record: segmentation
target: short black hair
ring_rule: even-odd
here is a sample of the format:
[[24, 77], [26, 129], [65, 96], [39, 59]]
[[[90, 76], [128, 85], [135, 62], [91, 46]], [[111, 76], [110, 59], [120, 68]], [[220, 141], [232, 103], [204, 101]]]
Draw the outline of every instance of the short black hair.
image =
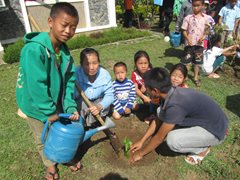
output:
[[181, 71], [182, 75], [183, 73], [184, 78], [186, 78], [188, 74], [188, 71], [185, 65], [181, 63], [177, 63], [179, 64], [175, 64], [172, 68], [170, 72], [170, 76], [172, 74], [174, 70], [178, 70]]
[[80, 64], [83, 65], [84, 60], [88, 59], [87, 58], [87, 55], [91, 54], [95, 54], [97, 57], [100, 64], [100, 60], [98, 51], [92, 48], [86, 48], [82, 50], [80, 54]]
[[79, 19], [78, 11], [77, 10], [72, 4], [65, 2], [59, 2], [55, 4], [54, 4], [51, 9], [50, 13], [50, 17], [53, 19], [55, 19], [59, 13], [63, 12], [69, 15], [70, 16], [74, 17], [78, 19]]
[[214, 34], [209, 37], [208, 45], [207, 49], [212, 49], [213, 47], [214, 46], [215, 46], [217, 42], [221, 42], [222, 37], [221, 36], [220, 34]]
[[120, 61], [120, 62], [115, 63], [113, 67], [113, 71], [115, 71], [115, 68], [118, 67], [124, 67], [126, 70], [127, 72], [127, 66], [124, 62]]
[[163, 68], [159, 67], [157, 67], [147, 71], [144, 75], [144, 80], [145, 86], [151, 89], [157, 88], [160, 92], [165, 93], [169, 93], [167, 92], [171, 89], [172, 85], [170, 78], [170, 76], [167, 70]]
[[204, 4], [204, 0], [192, 0], [192, 4], [196, 1], [201, 1], [202, 3], [203, 4]]

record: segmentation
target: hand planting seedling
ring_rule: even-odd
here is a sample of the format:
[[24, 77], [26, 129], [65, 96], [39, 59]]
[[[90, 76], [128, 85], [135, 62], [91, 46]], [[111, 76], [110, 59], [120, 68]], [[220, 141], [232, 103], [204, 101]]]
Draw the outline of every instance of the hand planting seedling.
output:
[[128, 158], [129, 158], [129, 154], [130, 156], [129, 151], [132, 144], [133, 144], [131, 140], [126, 137], [125, 137], [123, 142], [124, 146], [124, 156]]

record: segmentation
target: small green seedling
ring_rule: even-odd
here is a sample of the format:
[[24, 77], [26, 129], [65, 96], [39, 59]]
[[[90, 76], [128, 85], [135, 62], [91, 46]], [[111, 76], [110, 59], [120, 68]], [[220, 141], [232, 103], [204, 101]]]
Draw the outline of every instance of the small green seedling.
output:
[[124, 146], [124, 156], [128, 158], [129, 158], [130, 154], [129, 151], [132, 144], [133, 144], [131, 140], [126, 137], [125, 137], [123, 142]]

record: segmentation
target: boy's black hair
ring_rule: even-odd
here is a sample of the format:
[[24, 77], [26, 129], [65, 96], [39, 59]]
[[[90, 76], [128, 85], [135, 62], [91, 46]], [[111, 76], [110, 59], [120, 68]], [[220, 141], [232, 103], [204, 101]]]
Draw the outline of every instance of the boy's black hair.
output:
[[170, 76], [167, 70], [163, 68], [157, 67], [148, 71], [144, 74], [144, 78], [145, 86], [151, 89], [157, 88], [162, 93], [169, 93], [167, 92], [171, 89], [172, 85], [170, 78]]
[[178, 70], [181, 71], [182, 75], [183, 73], [184, 78], [186, 78], [188, 74], [188, 71], [185, 65], [181, 63], [177, 63], [179, 64], [175, 64], [172, 68], [170, 72], [170, 74], [172, 74], [174, 70]]
[[55, 19], [60, 12], [63, 12], [69, 15], [70, 16], [74, 17], [78, 19], [79, 19], [79, 17], [78, 12], [74, 6], [69, 3], [65, 2], [60, 2], [55, 4], [54, 4], [51, 9], [50, 13], [50, 17], [53, 19]]
[[98, 51], [92, 48], [86, 48], [82, 50], [80, 54], [80, 64], [83, 65], [83, 61], [87, 59], [87, 55], [90, 54], [95, 54], [97, 57], [100, 64], [100, 60]]
[[216, 45], [217, 42], [221, 42], [221, 35], [219, 34], [213, 34], [215, 35], [211, 35], [209, 38], [208, 45], [207, 49], [212, 49], [212, 47]]
[[121, 67], [121, 66], [125, 68], [127, 72], [127, 66], [124, 62], [120, 61], [120, 62], [115, 63], [113, 67], [113, 70], [114, 72], [116, 67]]
[[152, 65], [150, 61], [150, 58], [147, 52], [142, 50], [139, 50], [139, 51], [135, 53], [134, 58], [134, 63], [136, 67], [137, 60], [142, 57], [144, 57], [148, 60], [150, 68], [152, 68]]
[[203, 4], [204, 4], [204, 0], [192, 0], [192, 4], [196, 1], [201, 1], [202, 3]]

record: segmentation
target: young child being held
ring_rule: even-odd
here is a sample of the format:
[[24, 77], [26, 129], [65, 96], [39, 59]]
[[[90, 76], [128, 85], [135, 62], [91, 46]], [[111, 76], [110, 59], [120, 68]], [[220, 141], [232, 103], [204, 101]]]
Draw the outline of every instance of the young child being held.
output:
[[133, 109], [134, 103], [136, 99], [135, 85], [134, 84], [131, 80], [126, 77], [127, 73], [127, 67], [125, 63], [123, 62], [118, 62], [114, 65], [113, 69], [115, 76], [116, 80], [114, 82], [113, 80], [114, 98], [114, 104], [113, 102], [114, 107], [114, 111], [112, 115], [114, 119], [119, 120], [123, 115], [127, 115], [131, 113], [131, 109]]
[[151, 65], [149, 56], [146, 51], [138, 51], [134, 56], [134, 60], [135, 68], [136, 68], [132, 73], [132, 75], [131, 79], [135, 85], [136, 93], [142, 100], [145, 103], [150, 103], [151, 101], [150, 96], [149, 98], [146, 94], [146, 89], [144, 84], [144, 80], [143, 77], [146, 72], [152, 68], [152, 65]]
[[173, 86], [177, 87], [177, 86], [179, 87], [188, 88], [188, 86], [185, 82], [186, 79], [188, 75], [188, 71], [185, 65], [184, 65], [180, 63], [176, 64], [175, 64], [172, 69], [170, 73], [170, 75], [171, 81]]
[[184, 56], [181, 60], [181, 63], [186, 64], [189, 70], [190, 64], [194, 64], [194, 82], [197, 87], [201, 86], [201, 83], [199, 79], [199, 67], [203, 62], [203, 41], [206, 37], [205, 31], [206, 25], [210, 24], [209, 23], [209, 19], [207, 15], [201, 12], [204, 6], [204, 1], [202, 0], [192, 0], [192, 2], [193, 14], [189, 15], [185, 17], [182, 26], [183, 34], [185, 39], [185, 43], [186, 47], [184, 49]]
[[225, 56], [232, 56], [236, 54], [236, 47], [237, 49], [238, 45], [233, 45], [229, 47], [222, 49], [221, 46], [221, 36], [220, 34], [216, 34], [211, 36], [208, 45], [208, 49], [203, 52], [203, 61], [202, 70], [204, 73], [204, 74], [208, 75], [209, 78], [217, 78], [221, 77], [219, 75], [215, 73], [217, 69], [221, 67], [226, 59]]
[[[36, 146], [42, 159], [43, 163], [46, 167], [46, 174], [45, 178], [48, 180], [59, 179], [57, 164], [46, 158], [43, 154], [43, 150], [44, 146], [40, 139], [43, 129], [45, 121], [57, 121], [59, 113], [72, 113], [71, 120], [79, 120], [79, 115], [77, 111], [77, 106], [72, 96], [74, 92], [75, 82], [75, 68], [73, 59], [70, 54], [68, 47], [65, 43], [74, 36], [74, 35], [79, 19], [78, 13], [75, 7], [70, 4], [65, 2], [53, 4], [48, 20], [49, 32], [35, 32], [27, 34], [24, 36], [25, 45], [21, 52], [21, 57], [19, 66], [19, 70], [16, 88], [16, 97], [18, 108], [19, 106], [18, 115], [26, 119], [35, 138]], [[70, 166], [70, 170], [75, 171], [79, 170], [81, 166], [80, 161], [73, 166]]]

